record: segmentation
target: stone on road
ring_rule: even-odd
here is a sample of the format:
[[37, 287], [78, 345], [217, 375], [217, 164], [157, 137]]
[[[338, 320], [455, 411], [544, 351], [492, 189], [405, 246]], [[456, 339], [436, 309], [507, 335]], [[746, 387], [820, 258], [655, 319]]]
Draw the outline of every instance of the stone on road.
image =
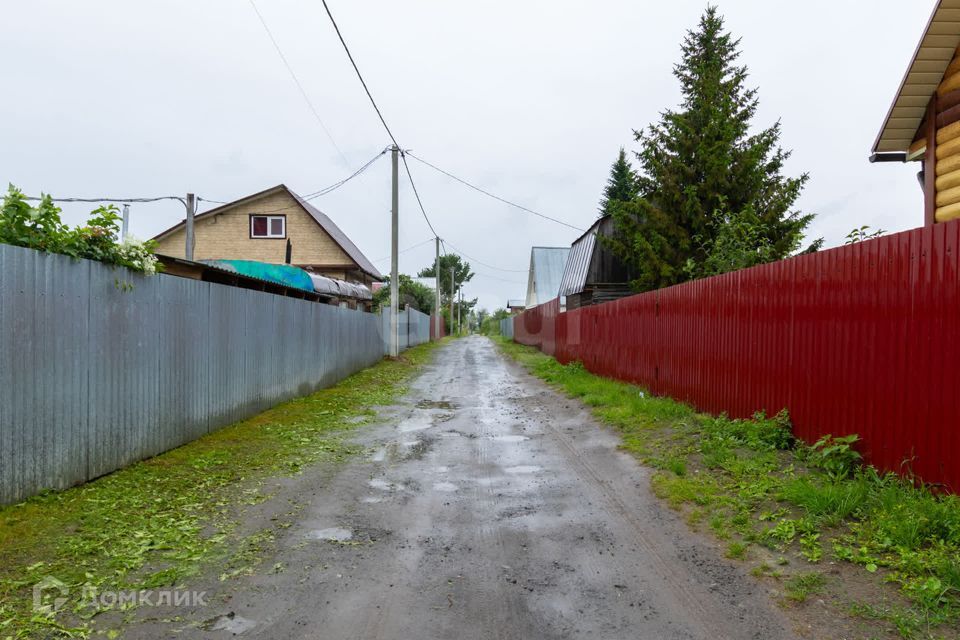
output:
[[134, 637], [209, 637], [428, 640], [592, 638], [597, 639], [793, 639], [789, 624], [760, 586], [657, 501], [649, 489], [649, 472], [619, 448], [616, 435], [598, 425], [581, 405], [553, 391], [509, 361], [484, 337], [470, 337], [445, 344], [399, 404], [386, 408], [377, 426], [363, 429], [358, 437], [373, 453], [343, 466], [332, 478], [308, 473], [285, 485], [274, 501], [287, 499], [304, 504], [292, 525], [277, 538], [275, 554], [261, 566], [283, 568], [235, 580], [229, 588], [211, 578], [211, 605], [188, 614], [197, 620], [144, 624], [132, 630]]

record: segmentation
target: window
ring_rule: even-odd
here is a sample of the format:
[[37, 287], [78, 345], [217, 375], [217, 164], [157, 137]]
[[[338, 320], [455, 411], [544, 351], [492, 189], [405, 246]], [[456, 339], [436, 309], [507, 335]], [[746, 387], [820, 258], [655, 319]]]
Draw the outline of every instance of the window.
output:
[[250, 215], [250, 238], [279, 238], [281, 239], [286, 237], [285, 216], [272, 216]]

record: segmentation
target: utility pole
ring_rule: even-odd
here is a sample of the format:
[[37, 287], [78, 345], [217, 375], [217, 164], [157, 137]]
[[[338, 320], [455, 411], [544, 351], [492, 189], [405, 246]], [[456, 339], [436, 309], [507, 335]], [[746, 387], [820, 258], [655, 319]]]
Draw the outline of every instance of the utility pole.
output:
[[458, 316], [458, 328], [462, 329], [462, 304], [463, 300], [462, 293], [462, 287], [458, 290], [459, 296], [459, 301], [457, 310]]
[[392, 220], [391, 243], [390, 310], [390, 356], [396, 358], [399, 354], [399, 329], [398, 325], [399, 305], [398, 250], [398, 164], [399, 146], [393, 145], [391, 149], [392, 169]]
[[186, 197], [186, 222], [185, 226], [186, 234], [185, 258], [191, 262], [194, 258], [194, 219], [196, 208], [196, 199], [194, 193], [188, 193]]
[[451, 334], [455, 334], [454, 319], [455, 281], [455, 268], [451, 266], [451, 285], [450, 308]]
[[441, 324], [442, 320], [441, 313], [441, 300], [440, 277], [440, 240], [438, 236], [435, 240], [435, 251], [436, 255], [435, 260], [435, 315], [434, 322], [436, 339], [439, 340], [441, 333]]
[[128, 234], [129, 220], [129, 204], [125, 203], [123, 206], [122, 222], [121, 231], [121, 241], [125, 240]]

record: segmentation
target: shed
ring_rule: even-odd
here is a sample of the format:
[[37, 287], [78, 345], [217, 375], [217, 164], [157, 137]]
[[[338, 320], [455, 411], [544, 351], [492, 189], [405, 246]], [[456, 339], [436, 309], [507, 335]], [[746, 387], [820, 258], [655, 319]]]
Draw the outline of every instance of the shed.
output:
[[960, 0], [938, 0], [873, 147], [871, 162], [903, 161], [922, 161], [920, 177], [924, 192], [925, 225], [960, 218], [960, 57], [957, 52], [960, 41]]
[[631, 270], [619, 260], [603, 242], [598, 240], [599, 236], [611, 237], [614, 232], [614, 222], [611, 216], [602, 216], [589, 229], [572, 244], [559, 289], [560, 296], [566, 296], [566, 306], [567, 310], [600, 303], [628, 296], [633, 293], [629, 283], [633, 278]]
[[560, 284], [564, 271], [570, 249], [566, 247], [532, 247], [525, 307], [531, 308], [557, 298], [559, 294]]

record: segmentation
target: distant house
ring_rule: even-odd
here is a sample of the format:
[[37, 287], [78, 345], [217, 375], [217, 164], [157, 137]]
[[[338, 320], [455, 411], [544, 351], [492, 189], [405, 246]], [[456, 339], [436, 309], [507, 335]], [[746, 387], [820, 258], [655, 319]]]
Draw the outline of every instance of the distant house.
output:
[[923, 162], [920, 177], [924, 192], [926, 225], [960, 218], [960, 56], [957, 49], [960, 44], [960, 0], [938, 0], [873, 148], [872, 162], [904, 162], [917, 160]]
[[622, 263], [598, 237], [610, 237], [614, 231], [614, 222], [610, 216], [602, 216], [589, 229], [572, 244], [560, 285], [559, 294], [565, 297], [566, 310], [600, 303], [628, 296], [633, 293], [629, 284], [633, 277], [630, 269]]
[[[194, 234], [194, 261], [224, 260], [247, 260], [279, 264], [289, 263], [321, 276], [368, 286], [384, 279], [378, 270], [330, 218], [287, 187], [283, 184], [215, 208], [196, 216]], [[181, 222], [153, 238], [158, 242], [157, 253], [182, 259], [185, 254], [185, 222]]]
[[559, 294], [560, 284], [570, 249], [566, 247], [532, 247], [527, 290], [525, 308], [532, 308], [557, 298]]

